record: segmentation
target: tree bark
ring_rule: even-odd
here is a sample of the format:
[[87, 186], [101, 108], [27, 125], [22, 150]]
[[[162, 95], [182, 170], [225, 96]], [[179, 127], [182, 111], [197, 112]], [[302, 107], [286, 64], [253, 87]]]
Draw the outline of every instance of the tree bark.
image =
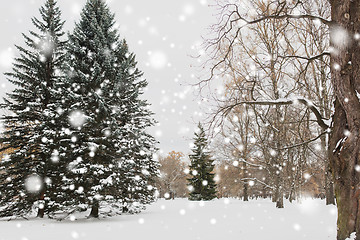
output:
[[[42, 208], [39, 207], [38, 210], [37, 216], [38, 218], [42, 218], [44, 217], [45, 207], [44, 205]], [[44, 204], [45, 194], [43, 189], [41, 193], [40, 192], [39, 201], [42, 202]]]
[[279, 172], [279, 174], [276, 175], [277, 181], [277, 190], [276, 207], [279, 208], [284, 208], [283, 200], [284, 196], [283, 186], [282, 182], [282, 178]]
[[293, 183], [291, 187], [291, 189], [289, 195], [289, 202], [292, 203], [295, 199], [295, 184]]
[[93, 200], [95, 201], [93, 202], [91, 211], [89, 215], [89, 218], [98, 218], [99, 216], [99, 202], [97, 200]]
[[[245, 180], [243, 183], [243, 201], [247, 201], [249, 200], [248, 195], [248, 180]], [[247, 171], [247, 166], [246, 161], [243, 161], [243, 177], [246, 178], [248, 177]]]
[[248, 195], [248, 184], [246, 180], [243, 185], [243, 201], [248, 201], [249, 200]]
[[262, 197], [265, 199], [268, 197], [267, 192], [266, 186], [264, 184], [262, 192]]
[[275, 181], [274, 185], [275, 189], [273, 189], [272, 200], [272, 202], [276, 203], [279, 197], [279, 185], [278, 178], [277, 176], [273, 174], [274, 178], [275, 177]]
[[331, 169], [329, 159], [327, 152], [329, 151], [328, 146], [326, 142], [325, 136], [324, 135], [321, 139], [321, 146], [323, 151], [326, 151], [326, 158], [324, 161], [325, 164], [324, 169], [324, 185], [325, 191], [326, 205], [335, 205], [335, 199], [334, 190], [333, 179], [331, 173]]
[[284, 208], [283, 199], [284, 195], [283, 190], [281, 178], [280, 174], [276, 174], [275, 177], [275, 189], [273, 197], [272, 202], [276, 202], [276, 207], [279, 208]]
[[[332, 131], [329, 141], [329, 156], [333, 173], [335, 193], [338, 210], [338, 231], [337, 240], [345, 240], [353, 231], [360, 237], [360, 209], [359, 205], [360, 201], [360, 188], [359, 173], [356, 169], [359, 163], [360, 145], [360, 105], [357, 93], [360, 93], [360, 48], [358, 40], [355, 40], [354, 36], [360, 29], [360, 0], [347, 0], [339, 1], [331, 0], [331, 13], [333, 24], [330, 29], [332, 46], [336, 50], [331, 53], [331, 76], [336, 96], [334, 117]], [[339, 34], [342, 34], [341, 38], [342, 42], [339, 43]]]
[[335, 201], [334, 188], [333, 180], [330, 172], [329, 167], [327, 167], [325, 173], [325, 191], [326, 205], [335, 205]]
[[279, 188], [279, 194], [278, 198], [276, 202], [276, 208], [284, 208], [283, 199], [283, 191], [281, 185]]
[[[326, 205], [335, 205], [334, 185], [331, 173], [330, 162], [330, 160], [328, 156], [329, 147], [328, 142], [328, 135], [325, 135], [320, 138], [321, 142], [321, 148], [324, 155], [324, 173], [325, 191]], [[326, 73], [326, 66], [324, 62], [323, 63], [323, 58], [321, 58], [322, 63], [321, 64], [321, 82], [322, 90], [320, 96], [320, 100], [322, 107], [320, 110], [322, 115], [327, 119], [331, 118], [331, 114], [330, 107], [331, 103], [330, 102], [328, 93], [326, 89], [327, 84], [326, 78], [327, 80]]]
[[350, 236], [351, 232], [357, 232], [357, 236], [359, 233], [359, 187], [358, 174], [354, 170], [354, 162], [356, 162], [359, 154], [359, 147], [354, 145], [353, 141], [357, 142], [357, 146], [360, 144], [357, 136], [351, 137], [358, 139], [351, 141], [346, 139], [344, 143], [337, 146], [339, 142], [345, 137], [343, 132], [347, 125], [346, 122], [346, 115], [339, 102], [336, 101], [334, 120], [334, 125], [330, 140], [330, 146], [329, 153], [332, 165], [333, 172], [335, 193], [338, 210], [338, 218], [337, 222], [338, 228], [338, 233], [337, 240], [343, 240]]

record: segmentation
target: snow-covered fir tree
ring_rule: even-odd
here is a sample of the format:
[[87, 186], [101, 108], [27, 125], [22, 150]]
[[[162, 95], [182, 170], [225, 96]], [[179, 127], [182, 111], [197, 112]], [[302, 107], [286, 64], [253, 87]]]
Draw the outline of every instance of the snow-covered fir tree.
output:
[[216, 198], [216, 184], [214, 180], [214, 172], [213, 174], [214, 167], [213, 160], [209, 152], [208, 148], [208, 144], [206, 136], [204, 129], [199, 122], [198, 128], [198, 132], [195, 132], [194, 142], [194, 146], [192, 152], [189, 156], [191, 162], [190, 167], [190, 172], [191, 176], [188, 180], [188, 184], [190, 192], [189, 196], [189, 200], [210, 200]]
[[31, 31], [29, 35], [23, 34], [26, 47], [16, 46], [20, 54], [13, 65], [12, 72], [6, 74], [9, 81], [17, 87], [12, 92], [7, 94], [1, 107], [6, 110], [7, 114], [1, 118], [5, 130], [0, 140], [3, 146], [0, 151], [5, 151], [11, 149], [11, 153], [5, 156], [0, 163], [1, 172], [0, 177], [0, 216], [19, 216], [24, 217], [32, 213], [33, 204], [37, 202], [38, 216], [43, 218], [44, 212], [54, 211], [55, 204], [49, 197], [49, 193], [59, 180], [57, 165], [50, 160], [57, 141], [56, 106], [60, 105], [61, 93], [57, 87], [57, 83], [61, 81], [60, 71], [64, 56], [65, 43], [62, 38], [64, 34], [62, 28], [64, 23], [61, 19], [61, 13], [54, 0], [47, 0], [44, 6], [40, 8], [41, 18], [33, 18], [32, 21], [37, 30]]
[[[66, 96], [62, 110], [63, 128], [62, 147], [59, 151], [60, 161], [68, 162], [68, 170], [63, 178], [63, 194], [58, 197], [67, 211], [84, 210], [91, 208], [90, 217], [98, 217], [102, 206], [111, 206], [106, 214], [112, 215], [122, 211], [141, 209], [143, 205], [152, 201], [154, 197], [154, 190], [153, 183], [158, 170], [157, 162], [152, 157], [156, 150], [155, 146], [156, 142], [152, 136], [146, 133], [146, 129], [154, 124], [151, 113], [148, 108], [149, 104], [140, 98], [147, 83], [142, 77], [142, 72], [137, 69], [134, 54], [129, 52], [126, 42], [120, 39], [119, 35], [114, 26], [114, 16], [103, 0], [88, 0], [81, 13], [81, 19], [70, 36], [67, 51], [66, 84]], [[116, 211], [115, 206], [119, 207]]]

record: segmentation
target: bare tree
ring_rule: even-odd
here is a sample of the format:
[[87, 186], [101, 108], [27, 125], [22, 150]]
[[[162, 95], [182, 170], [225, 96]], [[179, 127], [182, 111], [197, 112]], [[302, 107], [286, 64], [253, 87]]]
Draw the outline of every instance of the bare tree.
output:
[[[291, 199], [295, 199], [295, 194], [299, 195], [297, 191], [297, 186], [302, 184], [301, 180], [303, 169], [307, 160], [308, 152], [307, 144], [299, 144], [299, 149], [287, 147], [286, 142], [302, 142], [302, 135], [309, 135], [308, 118], [309, 112], [305, 110], [274, 104], [275, 107], [256, 104], [243, 106], [239, 104], [233, 107], [223, 123], [228, 130], [224, 130], [230, 133], [230, 143], [223, 142], [223, 148], [234, 148], [234, 144], [243, 143], [244, 150], [236, 155], [244, 159], [241, 164], [244, 174], [248, 172], [248, 159], [256, 159], [248, 153], [250, 134], [257, 144], [254, 152], [262, 151], [262, 156], [256, 156], [267, 171], [267, 184], [273, 186], [273, 200], [279, 208], [283, 208], [283, 195]], [[300, 77], [295, 77], [294, 71], [287, 70], [295, 68], [293, 59], [281, 57], [288, 54], [296, 55], [296, 51], [290, 43], [294, 38], [293, 34], [289, 36], [280, 30], [286, 26], [281, 22], [273, 20], [257, 23], [255, 27], [250, 27], [252, 35], [241, 36], [236, 39], [236, 49], [231, 49], [234, 53], [231, 65], [221, 78], [226, 79], [225, 90], [225, 97], [220, 95], [219, 104], [220, 113], [229, 109], [229, 103], [237, 102], [240, 97], [242, 101], [259, 103], [259, 99], [269, 99], [274, 100], [289, 98], [295, 92], [303, 88], [299, 81]], [[247, 177], [244, 175], [244, 199], [247, 199]], [[264, 58], [268, 59], [263, 62], [258, 58]], [[233, 154], [237, 152], [233, 150], [227, 152]], [[233, 121], [234, 115], [239, 123]], [[296, 172], [295, 176], [291, 171]]]
[[[221, 136], [216, 143], [216, 147], [217, 151], [218, 159], [222, 159], [220, 166], [216, 169], [220, 176], [219, 185], [220, 191], [226, 193], [226, 195], [242, 197], [244, 201], [248, 201], [249, 197], [250, 196], [258, 194], [254, 194], [257, 183], [262, 183], [262, 181], [257, 181], [264, 177], [262, 173], [263, 166], [257, 163], [253, 157], [258, 152], [254, 130], [253, 116], [252, 111], [248, 106], [238, 106], [227, 118], [226, 124], [222, 127]], [[229, 182], [234, 184], [234, 187], [230, 187]], [[235, 195], [232, 189], [236, 189], [237, 193]], [[242, 188], [237, 188], [238, 184]], [[260, 174], [261, 178], [257, 178]], [[221, 189], [223, 186], [226, 189]]]
[[157, 187], [160, 191], [160, 196], [165, 196], [165, 198], [170, 198], [174, 199], [176, 197], [186, 197], [187, 193], [186, 180], [187, 175], [185, 171], [187, 165], [184, 161], [184, 154], [180, 152], [173, 151], [168, 153], [167, 157], [159, 157], [160, 169], [160, 176], [157, 181]]
[[[331, 82], [330, 67], [330, 61], [329, 57], [323, 56], [316, 61], [310, 61], [305, 65], [302, 60], [298, 58], [294, 58], [297, 71], [305, 74], [300, 74], [303, 76], [301, 82], [307, 98], [312, 100], [317, 105], [322, 116], [326, 119], [330, 119], [332, 112], [332, 105], [334, 100], [333, 95], [333, 90]], [[319, 53], [325, 53], [328, 51], [330, 43], [329, 38], [329, 28], [325, 25], [319, 24], [319, 22], [307, 19], [305, 19], [297, 24], [304, 29], [309, 29], [306, 31], [298, 31], [298, 41], [302, 44], [304, 52], [307, 58], [309, 58]], [[312, 150], [310, 150], [315, 158], [322, 162], [323, 162], [324, 174], [324, 186], [326, 198], [326, 204], [335, 204], [333, 186], [333, 181], [330, 172], [330, 162], [327, 155], [328, 149], [327, 135], [323, 135], [320, 139], [320, 145], [316, 145], [317, 149], [316, 153]], [[318, 15], [328, 18], [330, 18], [330, 10], [326, 2], [318, 1], [316, 11]], [[312, 2], [303, 3], [304, 11], [309, 14], [310, 14], [314, 11]], [[309, 71], [305, 71], [307, 67]]]
[[[251, 32], [251, 27], [261, 22], [276, 21], [282, 23], [284, 27], [279, 30], [286, 34], [297, 34], [301, 31], [308, 31], [299, 27], [295, 23], [307, 20], [312, 20], [324, 25], [329, 29], [330, 45], [328, 51], [318, 52], [309, 57], [301, 51], [290, 55], [283, 55], [282, 58], [302, 60], [305, 67], [302, 71], [309, 71], [309, 63], [321, 60], [326, 57], [330, 57], [330, 65], [331, 81], [334, 92], [335, 101], [332, 122], [326, 121], [320, 110], [303, 96], [295, 99], [293, 95], [285, 99], [256, 99], [251, 101], [245, 100], [240, 96], [221, 111], [225, 115], [235, 107], [242, 104], [274, 106], [299, 104], [304, 105], [314, 118], [314, 122], [318, 123], [322, 130], [319, 136], [304, 141], [316, 140], [326, 133], [330, 132], [328, 140], [328, 156], [332, 173], [338, 210], [338, 240], [345, 240], [353, 231], [360, 235], [360, 185], [358, 159], [360, 152], [360, 104], [359, 100], [360, 84], [360, 45], [358, 41], [360, 37], [358, 30], [360, 26], [360, 0], [337, 1], [333, 0], [312, 0], [313, 7], [311, 12], [302, 1], [295, 0], [291, 1], [275, 0], [271, 1], [249, 0], [241, 3], [225, 2], [217, 2], [220, 11], [219, 24], [213, 27], [217, 33], [216, 37], [208, 41], [208, 50], [212, 64], [209, 78], [202, 80], [201, 85], [213, 79], [216, 74], [229, 70], [234, 63], [233, 61], [236, 54], [237, 41], [243, 35]], [[323, 16], [316, 10], [322, 5], [331, 11], [331, 17]], [[303, 74], [294, 69], [294, 74]], [[259, 62], [266, 62], [257, 56]], [[280, 58], [276, 58], [277, 62]]]

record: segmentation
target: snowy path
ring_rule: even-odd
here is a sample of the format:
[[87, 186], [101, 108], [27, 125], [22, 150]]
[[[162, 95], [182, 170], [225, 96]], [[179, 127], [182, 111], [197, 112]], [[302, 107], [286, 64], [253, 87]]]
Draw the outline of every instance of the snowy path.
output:
[[66, 240], [70, 239], [103, 240], [123, 239], [128, 240], [152, 239], [165, 240], [195, 240], [199, 239], [214, 240], [261, 240], [265, 239], [294, 240], [306, 239], [311, 240], [324, 240], [328, 239], [335, 240], [336, 232], [336, 208], [332, 206], [325, 206], [324, 202], [319, 200], [307, 200], [302, 203], [286, 204], [285, 209], [276, 209], [269, 200], [258, 200], [245, 203], [241, 201], [232, 199], [221, 199], [208, 202], [192, 202], [182, 199], [171, 201], [160, 200], [138, 215], [126, 215], [100, 220], [83, 220], [58, 222], [51, 220], [32, 220], [0, 221], [0, 240]]

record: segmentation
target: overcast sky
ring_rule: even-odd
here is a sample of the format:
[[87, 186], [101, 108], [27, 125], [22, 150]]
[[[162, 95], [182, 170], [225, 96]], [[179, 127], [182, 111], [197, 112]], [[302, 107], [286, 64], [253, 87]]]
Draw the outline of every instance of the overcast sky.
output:
[[[208, 35], [208, 27], [217, 20], [213, 15], [214, 9], [208, 6], [210, 0], [179, 0], [175, 1], [163, 0], [106, 0], [111, 9], [116, 15], [116, 19], [121, 36], [127, 40], [131, 51], [136, 54], [139, 68], [144, 72], [149, 84], [145, 97], [152, 105], [152, 109], [159, 124], [151, 131], [160, 143], [159, 147], [165, 153], [173, 150], [189, 153], [189, 145], [192, 139], [196, 122], [203, 118], [199, 99], [195, 96], [197, 92], [188, 84], [196, 82], [200, 69], [190, 65], [198, 65], [196, 59], [189, 56], [196, 54], [202, 41], [202, 36]], [[2, 34], [0, 40], [0, 72], [4, 73], [11, 68], [11, 58], [19, 53], [14, 48], [14, 44], [25, 46], [21, 34], [35, 29], [30, 20], [33, 16], [39, 16], [38, 9], [46, 0], [11, 0], [3, 3], [0, 9], [0, 25]], [[65, 21], [65, 30], [70, 32], [79, 17], [79, 13], [87, 0], [58, 0]], [[6, 80], [3, 74], [1, 74], [0, 96], [4, 96], [4, 92], [11, 91], [12, 87]]]

